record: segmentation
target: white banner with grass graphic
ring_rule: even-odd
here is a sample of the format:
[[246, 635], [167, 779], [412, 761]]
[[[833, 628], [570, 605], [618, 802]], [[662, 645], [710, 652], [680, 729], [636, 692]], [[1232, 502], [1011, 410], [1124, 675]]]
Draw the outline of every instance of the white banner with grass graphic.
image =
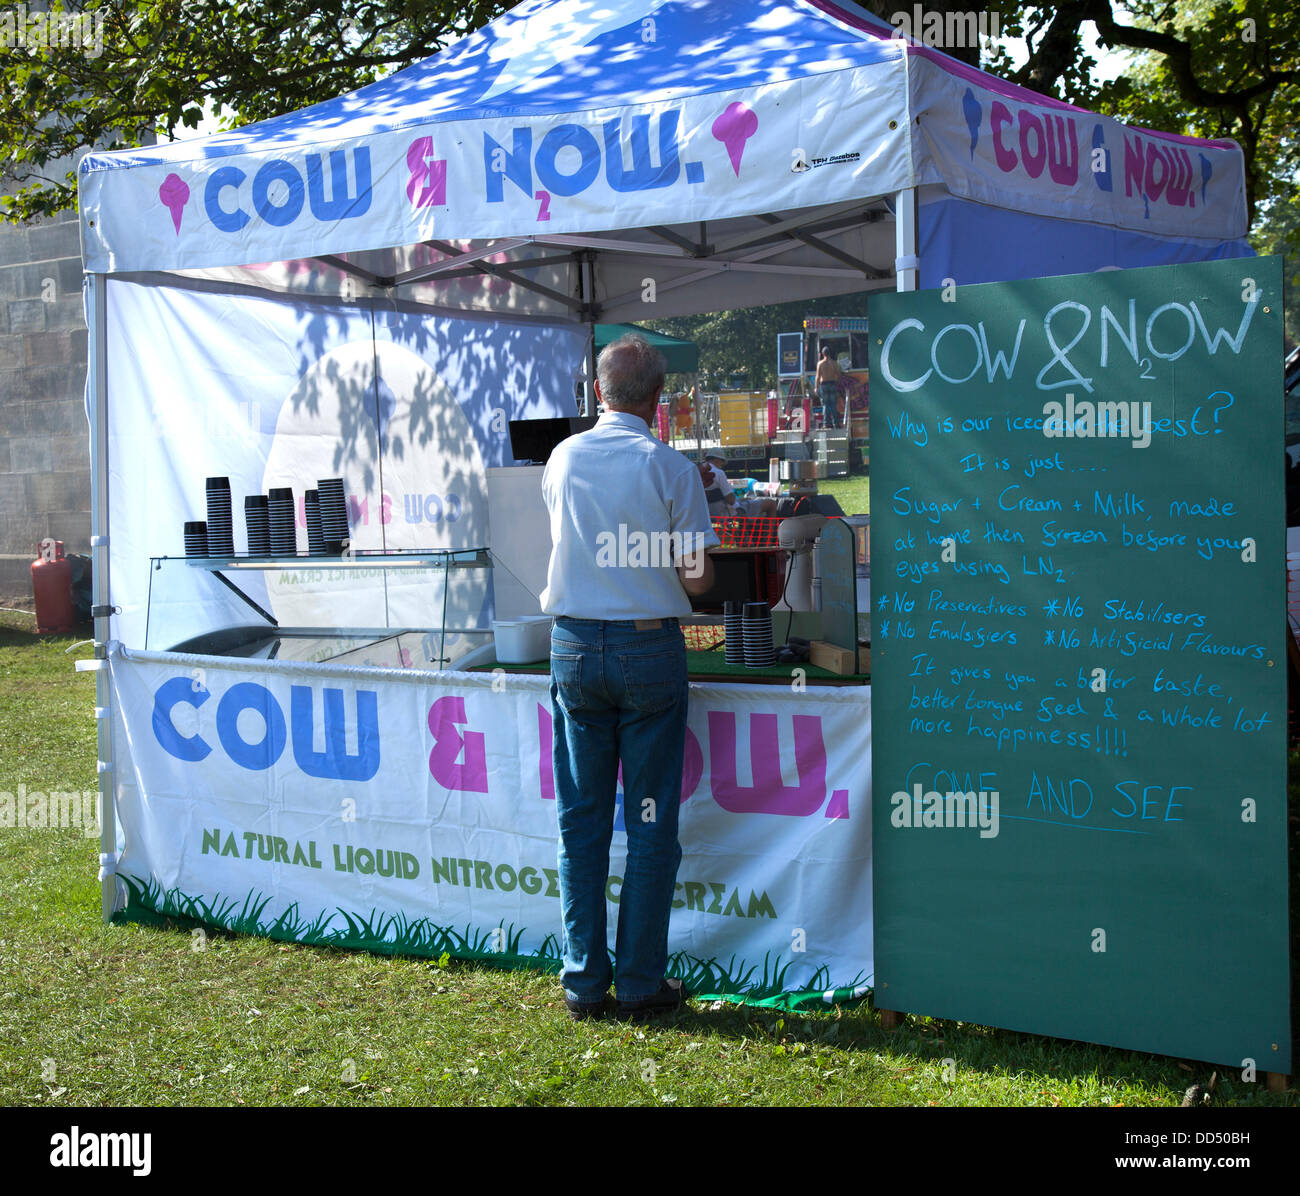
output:
[[[114, 650], [111, 654], [120, 917], [176, 916], [270, 937], [416, 955], [488, 958], [503, 964], [558, 968], [560, 919], [548, 677], [462, 673], [435, 674]], [[869, 688], [693, 685], [682, 792], [680, 865], [670, 934], [671, 968], [699, 992], [787, 1002], [794, 993], [841, 1000], [872, 983]], [[609, 877], [611, 947], [625, 845], [620, 794]]]

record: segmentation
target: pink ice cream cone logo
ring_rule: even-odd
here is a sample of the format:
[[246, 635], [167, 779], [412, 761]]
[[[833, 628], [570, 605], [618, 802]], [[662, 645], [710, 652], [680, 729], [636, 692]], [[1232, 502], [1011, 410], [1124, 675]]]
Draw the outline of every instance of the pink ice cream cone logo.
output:
[[179, 234], [183, 210], [190, 196], [190, 188], [176, 173], [170, 173], [159, 187], [159, 199], [169, 210], [176, 233]]
[[758, 127], [758, 116], [746, 105], [740, 102], [732, 102], [714, 121], [711, 127], [712, 135], [726, 147], [735, 175], [739, 177], [742, 157], [747, 140], [754, 135]]

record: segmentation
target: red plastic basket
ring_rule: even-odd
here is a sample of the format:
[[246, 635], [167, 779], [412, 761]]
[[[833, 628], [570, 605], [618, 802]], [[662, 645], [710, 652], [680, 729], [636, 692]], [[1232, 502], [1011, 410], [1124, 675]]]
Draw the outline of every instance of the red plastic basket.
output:
[[774, 547], [778, 545], [778, 526], [782, 520], [774, 516], [714, 516], [711, 521], [723, 548], [757, 548]]

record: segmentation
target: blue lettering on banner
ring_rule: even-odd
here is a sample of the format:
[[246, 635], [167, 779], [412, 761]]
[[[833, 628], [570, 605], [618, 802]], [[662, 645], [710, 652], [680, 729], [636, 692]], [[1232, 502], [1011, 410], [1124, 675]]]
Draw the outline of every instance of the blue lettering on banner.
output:
[[[329, 178], [328, 195], [323, 159], [320, 154], [306, 154], [306, 183], [298, 166], [285, 159], [270, 159], [258, 169], [251, 186], [252, 208], [266, 223], [276, 227], [285, 227], [298, 219], [306, 203], [314, 218], [325, 223], [363, 216], [370, 208], [373, 194], [369, 147], [357, 146], [351, 150], [353, 186], [349, 188], [347, 150], [329, 151]], [[204, 204], [209, 221], [221, 232], [236, 233], [244, 229], [253, 217], [240, 202], [238, 193], [248, 179], [246, 173], [237, 166], [225, 166], [214, 170], [205, 183]], [[228, 188], [237, 192], [234, 204], [228, 207], [223, 203], [223, 194]], [[277, 182], [284, 185], [284, 195], [273, 195], [272, 188]]]
[[212, 223], [221, 231], [234, 233], [242, 230], [250, 219], [249, 214], [237, 205], [232, 211], [221, 207], [220, 194], [226, 187], [238, 188], [247, 176], [238, 167], [228, 166], [219, 168], [210, 175], [205, 186], [204, 202], [207, 214]]
[[329, 152], [331, 198], [326, 200], [321, 155], [309, 153], [306, 158], [309, 204], [313, 215], [320, 221], [336, 221], [362, 215], [369, 210], [372, 194], [369, 149], [363, 146], [355, 149], [353, 161], [356, 187], [355, 194], [349, 193], [346, 152], [340, 149]]
[[422, 522], [435, 523], [441, 522], [445, 518], [448, 523], [456, 522], [462, 513], [463, 505], [461, 497], [455, 493], [441, 496], [435, 493], [423, 494], [407, 494], [403, 496], [403, 502], [405, 521], [409, 524], [418, 524]]
[[[600, 174], [601, 148], [592, 132], [576, 124], [560, 124], [548, 132], [533, 155], [531, 128], [514, 127], [510, 150], [485, 131], [483, 138], [486, 201], [490, 203], [504, 202], [504, 181], [509, 180], [525, 197], [535, 198], [533, 175], [535, 170], [538, 182], [553, 196], [572, 196], [586, 190]], [[678, 144], [680, 109], [666, 109], [658, 114], [658, 165], [651, 147], [651, 113], [642, 113], [629, 117], [628, 147], [631, 165], [625, 165], [622, 116], [602, 122], [606, 180], [612, 190], [624, 193], [669, 187], [682, 175]], [[687, 162], [685, 176], [692, 185], [704, 181], [703, 163]], [[565, 148], [577, 151], [577, 163], [568, 162], [562, 169], [560, 155]]]
[[[552, 194], [564, 196], [576, 195], [585, 190], [597, 177], [600, 167], [600, 153], [598, 143], [590, 132], [578, 125], [564, 124], [551, 129], [543, 139], [536, 156], [535, 165], [538, 179]], [[559, 153], [566, 148], [576, 149], [581, 159], [575, 170], [568, 174], [562, 173], [559, 164]]]
[[[486, 174], [486, 197], [488, 202], [503, 202], [503, 179], [507, 178], [529, 198], [533, 196], [531, 165], [532, 149], [532, 128], [514, 128], [513, 135], [513, 152], [508, 152], [488, 134], [484, 132], [484, 158]], [[501, 168], [497, 169], [498, 154]]]
[[[233, 762], [251, 771], [264, 770], [274, 764], [283, 751], [287, 737], [284, 716], [270, 691], [255, 683], [241, 683], [235, 685], [223, 695], [217, 710], [217, 732], [222, 745]], [[238, 717], [245, 710], [255, 710], [263, 719], [264, 731], [260, 740], [253, 742], [246, 741], [238, 728]]]
[[325, 751], [316, 753], [313, 745], [315, 725], [312, 687], [294, 685], [292, 689], [291, 710], [295, 759], [304, 772], [313, 777], [361, 782], [373, 777], [379, 766], [378, 709], [376, 692], [360, 690], [356, 693], [358, 740], [356, 754], [348, 754], [346, 743], [346, 720], [343, 690], [328, 687], [323, 691]]
[[[317, 725], [313, 689], [308, 686], [291, 686], [292, 755], [303, 772], [312, 777], [357, 782], [369, 781], [377, 773], [381, 760], [377, 691], [356, 690], [356, 752], [347, 750], [348, 727], [343, 689], [323, 689], [323, 751], [315, 750]], [[279, 760], [290, 737], [283, 710], [272, 692], [258, 683], [244, 682], [232, 686], [219, 700], [216, 717], [217, 737], [230, 760], [251, 772], [268, 769]], [[171, 718], [173, 708], [185, 702], [197, 709], [212, 696], [207, 689], [195, 689], [189, 676], [171, 678], [156, 689], [152, 721], [155, 739], [170, 756], [189, 763], [204, 760], [214, 749], [200, 734], [181, 736]], [[262, 717], [263, 729], [260, 739], [250, 742], [239, 729], [238, 720], [244, 710], [254, 710]]]
[[665, 187], [675, 182], [679, 173], [677, 142], [677, 130], [680, 114], [678, 110], [667, 110], [660, 115], [659, 126], [660, 166], [652, 165], [649, 136], [649, 113], [631, 117], [630, 143], [632, 152], [632, 168], [624, 169], [620, 136], [620, 118], [613, 118], [603, 125], [606, 157], [606, 177], [612, 189], [621, 193]]
[[171, 721], [171, 709], [184, 701], [197, 709], [212, 695], [205, 689], [196, 689], [190, 677], [175, 677], [162, 684], [156, 692], [152, 720], [155, 737], [163, 748], [171, 755], [178, 759], [189, 762], [196, 762], [205, 758], [213, 749], [199, 735], [181, 736]]
[[[304, 200], [304, 189], [302, 179], [296, 168], [286, 160], [272, 159], [260, 167], [254, 178], [252, 191], [255, 210], [266, 222], [277, 227], [283, 227], [292, 223], [301, 212]], [[282, 204], [272, 204], [270, 188], [274, 182], [283, 182], [287, 188], [287, 196]]]

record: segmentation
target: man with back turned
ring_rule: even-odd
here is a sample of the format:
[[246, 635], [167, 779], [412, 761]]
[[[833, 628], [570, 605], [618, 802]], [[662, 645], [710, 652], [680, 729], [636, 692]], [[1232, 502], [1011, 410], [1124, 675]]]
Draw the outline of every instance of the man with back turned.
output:
[[[627, 336], [607, 346], [598, 359], [596, 393], [606, 407], [595, 428], [562, 441], [551, 457], [542, 479], [553, 544], [541, 609], [555, 618], [551, 647], [554, 779], [559, 830], [559, 867], [564, 934], [562, 982], [569, 1014], [577, 1019], [610, 1013], [609, 985], [615, 981], [618, 1016], [635, 1018], [682, 1005], [685, 995], [678, 980], [666, 978], [668, 922], [681, 852], [677, 836], [688, 695], [685, 647], [678, 617], [691, 613], [689, 594], [703, 593], [713, 585], [713, 566], [706, 549], [716, 546], [700, 474], [688, 459], [650, 434], [664, 380], [664, 358], [641, 337]], [[627, 857], [619, 899], [614, 970], [607, 950], [606, 889], [620, 761], [623, 772]]]

